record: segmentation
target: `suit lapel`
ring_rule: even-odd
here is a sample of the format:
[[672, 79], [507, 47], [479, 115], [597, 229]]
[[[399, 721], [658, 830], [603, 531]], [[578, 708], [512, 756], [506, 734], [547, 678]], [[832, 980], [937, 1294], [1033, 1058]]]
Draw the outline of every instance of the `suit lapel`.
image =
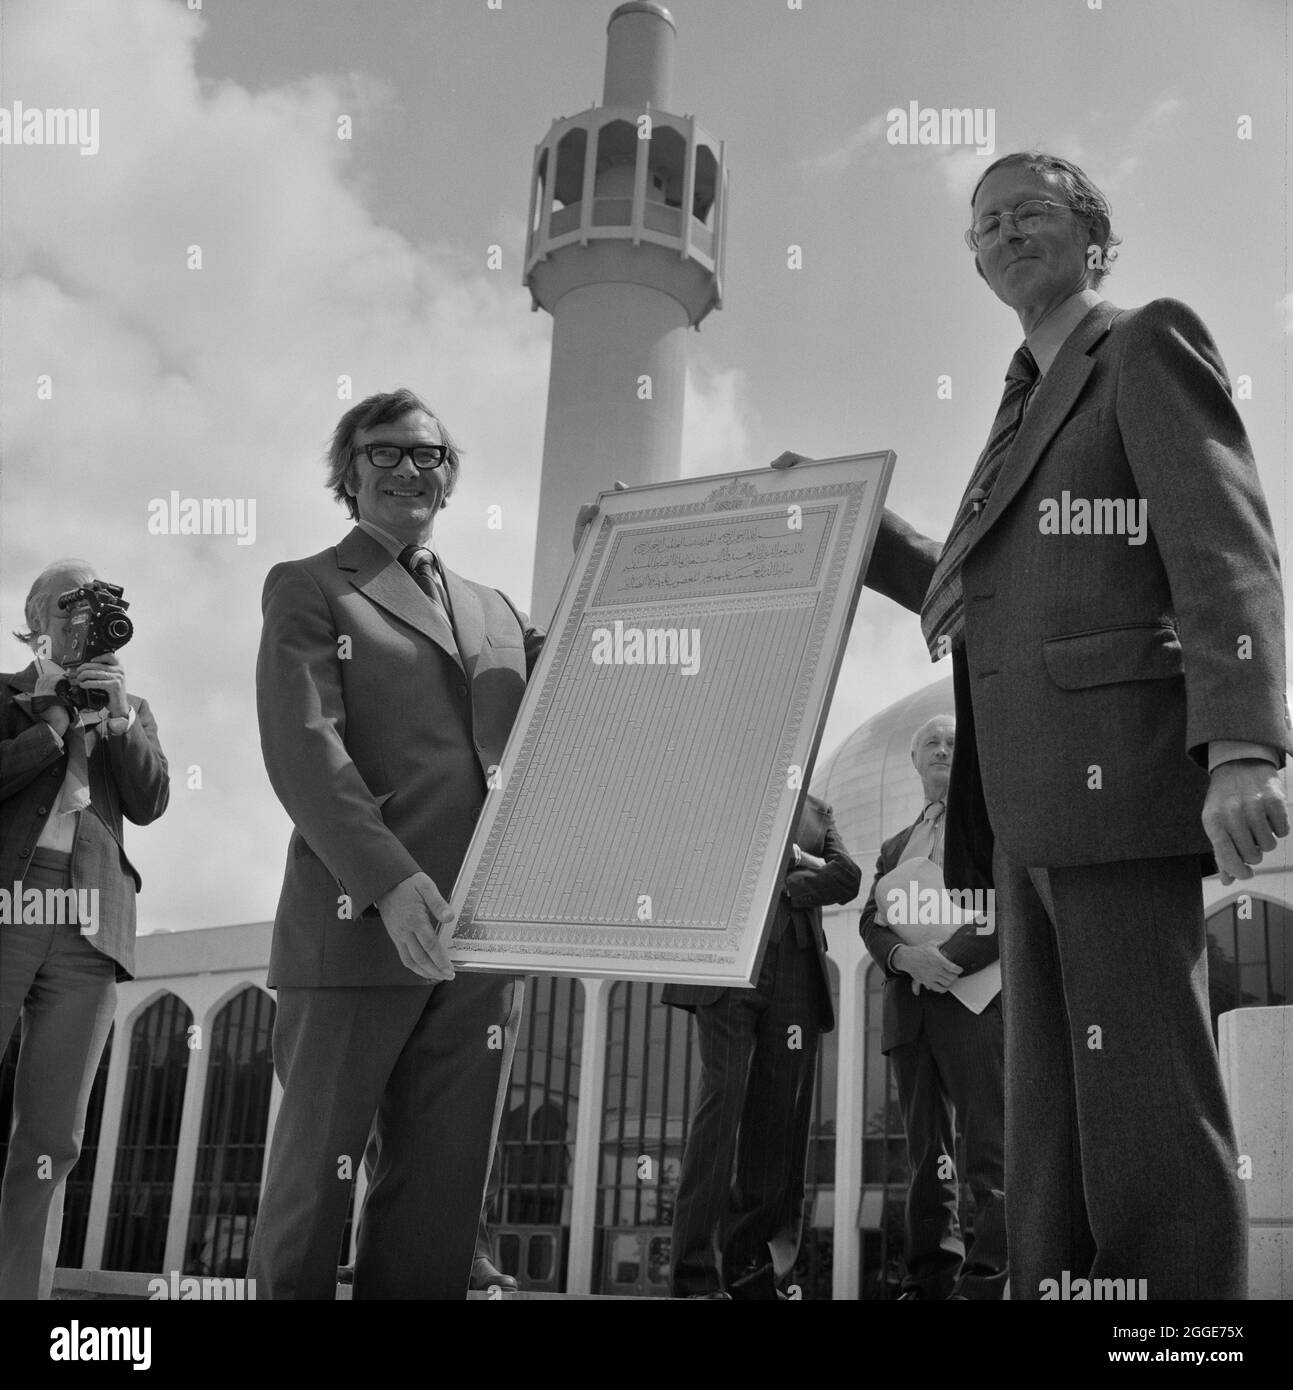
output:
[[336, 548], [338, 568], [350, 572], [350, 582], [370, 600], [413, 628], [437, 645], [462, 669], [463, 665], [450, 624], [418, 587], [415, 581], [381, 544], [357, 526]]
[[[36, 666], [34, 662], [23, 670], [8, 676], [5, 683], [7, 688], [14, 695], [30, 695], [34, 693], [37, 677]], [[11, 706], [24, 720], [33, 725], [38, 722], [38, 717], [18, 703], [16, 699], [11, 699]]]
[[1106, 334], [1113, 321], [1122, 311], [1106, 301], [1102, 301], [1091, 309], [1065, 342], [1040, 385], [1015, 439], [967, 550], [972, 550], [1002, 515], [1035, 468], [1042, 454], [1066, 418], [1094, 367], [1090, 351]]
[[902, 856], [913, 834], [920, 823], [920, 819], [899, 833], [891, 856], [892, 862], [886, 866], [886, 872], [890, 872], [902, 862]]
[[9, 688], [18, 693], [30, 694], [34, 692], [36, 681], [36, 667], [34, 662], [23, 670], [8, 676], [6, 683]]
[[441, 569], [452, 610], [454, 626], [457, 636], [457, 649], [468, 678], [473, 678], [478, 657], [484, 640], [484, 614], [479, 600], [468, 582], [442, 564]]

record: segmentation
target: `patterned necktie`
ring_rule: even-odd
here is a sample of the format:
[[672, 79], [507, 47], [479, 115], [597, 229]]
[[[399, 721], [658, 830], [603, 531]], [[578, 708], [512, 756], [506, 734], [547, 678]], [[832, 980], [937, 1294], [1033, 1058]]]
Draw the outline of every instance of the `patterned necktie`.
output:
[[1005, 390], [986, 446], [977, 463], [933, 575], [921, 610], [921, 625], [932, 659], [938, 660], [964, 641], [963, 596], [960, 569], [975, 533], [973, 526], [989, 497], [1020, 426], [1027, 398], [1038, 376], [1038, 368], [1028, 348], [1022, 345], [1013, 357], [1007, 374]]
[[904, 861], [923, 857], [930, 860], [941, 868], [943, 861], [943, 818], [945, 810], [945, 802], [935, 800], [926, 807], [921, 821], [914, 829], [903, 852]]
[[400, 553], [399, 562], [410, 573], [420, 589], [431, 599], [445, 618], [449, 621], [449, 606], [436, 567], [434, 556], [430, 550], [409, 545]]

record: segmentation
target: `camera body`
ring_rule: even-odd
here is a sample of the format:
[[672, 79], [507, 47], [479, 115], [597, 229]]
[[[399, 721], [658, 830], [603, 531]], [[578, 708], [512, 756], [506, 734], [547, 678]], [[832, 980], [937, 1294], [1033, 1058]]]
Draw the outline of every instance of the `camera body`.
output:
[[[62, 666], [70, 668], [101, 655], [118, 650], [130, 640], [134, 631], [133, 623], [124, 611], [130, 606], [123, 598], [123, 587], [96, 580], [89, 585], [62, 593], [57, 600], [58, 610], [72, 612], [67, 625], [67, 639]], [[97, 690], [82, 690], [65, 680], [59, 682], [57, 693], [75, 709], [95, 709], [107, 707], [108, 694]]]

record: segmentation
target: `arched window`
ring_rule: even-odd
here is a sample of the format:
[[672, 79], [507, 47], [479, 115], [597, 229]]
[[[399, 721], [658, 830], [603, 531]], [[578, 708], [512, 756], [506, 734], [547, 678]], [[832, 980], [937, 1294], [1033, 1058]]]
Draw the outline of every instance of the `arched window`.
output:
[[639, 142], [637, 125], [617, 118], [599, 129], [596, 159], [596, 182], [592, 224], [600, 226], [629, 226], [631, 222], [636, 156]]
[[716, 197], [718, 166], [714, 152], [704, 145], [699, 145], [696, 151], [696, 167], [692, 215], [708, 229], [713, 229], [713, 207]]
[[588, 134], [582, 127], [576, 127], [562, 136], [557, 145], [553, 188], [554, 204], [549, 231], [553, 238], [579, 228], [582, 203], [584, 167]]
[[583, 987], [577, 979], [550, 976], [527, 978], [524, 1014], [512, 1069], [507, 1109], [501, 1123], [498, 1145], [502, 1187], [489, 1219], [502, 1270], [517, 1276], [524, 1288], [558, 1291], [564, 1288], [570, 1209], [570, 1172], [573, 1158], [578, 1104], [583, 1016]]
[[670, 1232], [692, 1101], [699, 1078], [699, 1056], [691, 1014], [660, 1002], [661, 985], [620, 981], [610, 990], [603, 1119], [597, 1206], [599, 1288], [604, 1292], [668, 1295]]
[[539, 155], [536, 173], [536, 181], [537, 189], [534, 201], [534, 216], [529, 232], [531, 239], [537, 234], [542, 225], [542, 220], [548, 194], [548, 152], [545, 148]]
[[203, 1113], [186, 1245], [185, 1272], [216, 1277], [241, 1277], [245, 1274], [259, 1196], [273, 1074], [272, 1035], [275, 1006], [267, 992], [249, 985], [229, 1000], [218, 1012], [211, 1028]]
[[107, 1269], [158, 1273], [164, 1257], [189, 1051], [190, 1010], [177, 996], [168, 993], [154, 1002], [136, 1019], [131, 1033], [121, 1132], [110, 1195], [104, 1265]]
[[1293, 994], [1293, 953], [1288, 936], [1293, 924], [1293, 911], [1279, 903], [1244, 892], [1212, 913], [1206, 918], [1210, 1008], [1215, 1032], [1219, 1014], [1240, 1007], [1286, 1005]]

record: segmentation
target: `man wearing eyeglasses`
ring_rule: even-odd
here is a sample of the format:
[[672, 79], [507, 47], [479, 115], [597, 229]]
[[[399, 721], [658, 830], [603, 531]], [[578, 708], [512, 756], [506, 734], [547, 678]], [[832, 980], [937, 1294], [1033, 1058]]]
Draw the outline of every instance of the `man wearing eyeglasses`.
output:
[[465, 1297], [486, 1178], [521, 1005], [521, 982], [495, 974], [455, 974], [437, 930], [450, 920], [446, 903], [543, 639], [502, 593], [456, 575], [435, 556], [432, 528], [459, 478], [459, 451], [443, 425], [417, 396], [401, 390], [364, 399], [342, 417], [332, 439], [328, 485], [357, 523], [338, 545], [308, 559], [277, 564], [266, 580], [256, 685], [263, 752], [270, 780], [294, 823], [273, 937], [268, 983], [278, 990], [274, 1063], [284, 1089], [251, 1258], [260, 1297], [331, 1300], [354, 1172], [373, 1126], [375, 1161], [359, 1227], [353, 1294], [356, 1299]]
[[1115, 253], [1108, 201], [1080, 169], [1058, 157], [1029, 151], [991, 164], [974, 189], [969, 243], [980, 278], [1018, 316], [1026, 339], [1011, 364], [999, 413], [942, 546], [886, 512], [866, 582], [917, 613], [933, 659], [952, 654], [958, 735], [946, 814], [944, 874], [949, 888], [996, 888], [1006, 1030], [1006, 1169], [1011, 1298], [1038, 1299], [1077, 1279], [1144, 1279], [1150, 1299], [1244, 1298], [1246, 1291], [1245, 1199], [1210, 1026], [1200, 872], [1243, 879], [1289, 829], [1278, 773], [1291, 740], [1284, 698], [1283, 604], [1274, 539], [1252, 454], [1217, 348], [1197, 315], [1171, 298], [1124, 312], [1098, 291]]

